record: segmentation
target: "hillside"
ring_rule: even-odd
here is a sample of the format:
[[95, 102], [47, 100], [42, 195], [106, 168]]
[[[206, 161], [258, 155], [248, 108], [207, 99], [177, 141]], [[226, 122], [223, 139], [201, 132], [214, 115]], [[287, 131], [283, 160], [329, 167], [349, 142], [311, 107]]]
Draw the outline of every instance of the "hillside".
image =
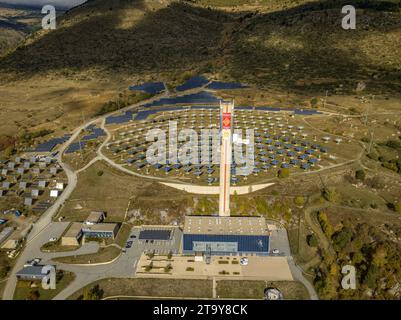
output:
[[[189, 0], [185, 1], [165, 0], [116, 0], [112, 2], [105, 0], [93, 0], [68, 12], [60, 19], [57, 30], [50, 32], [39, 31], [15, 51], [0, 60], [0, 94], [8, 93], [1, 109], [15, 112], [16, 119], [11, 118], [3, 130], [14, 131], [18, 128], [29, 128], [34, 124], [43, 126], [57, 119], [63, 120], [67, 127], [82, 118], [81, 111], [91, 117], [103, 103], [111, 99], [133, 82], [151, 79], [179, 82], [185, 72], [204, 73], [224, 79], [236, 79], [269, 91], [271, 95], [292, 93], [301, 99], [324, 94], [327, 89], [330, 94], [354, 94], [358, 83], [366, 84], [365, 92], [380, 95], [398, 95], [401, 90], [401, 24], [400, 1], [354, 1], [359, 9], [357, 31], [346, 31], [341, 28], [341, 6], [348, 2], [340, 0], [233, 0]], [[28, 121], [21, 105], [21, 92], [28, 101], [27, 110], [37, 110]], [[24, 78], [24, 86], [19, 85]]]
[[24, 38], [32, 32], [38, 25], [40, 21], [40, 11], [29, 8], [12, 8], [8, 5], [0, 3], [0, 56], [11, 50], [24, 40]]

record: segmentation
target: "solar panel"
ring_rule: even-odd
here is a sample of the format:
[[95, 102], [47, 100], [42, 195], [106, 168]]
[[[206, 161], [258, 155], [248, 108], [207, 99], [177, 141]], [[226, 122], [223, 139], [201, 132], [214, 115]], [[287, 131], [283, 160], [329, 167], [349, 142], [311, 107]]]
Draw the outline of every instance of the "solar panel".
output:
[[183, 104], [201, 104], [205, 103], [210, 104], [215, 104], [219, 103], [220, 99], [216, 98], [212, 93], [206, 91], [202, 91], [197, 93], [171, 98], [162, 98], [158, 100], [148, 104], [145, 104], [144, 107], [148, 107], [168, 105]]
[[[201, 234], [197, 235], [193, 234], [184, 234], [183, 239], [183, 251], [193, 251], [194, 247], [194, 242], [217, 243], [215, 242], [224, 243], [237, 243], [237, 248], [238, 252], [246, 252], [267, 253], [269, 246], [269, 237], [260, 235], [253, 236], [249, 235], [211, 235]], [[212, 250], [212, 254], [222, 253], [220, 252], [213, 252]]]
[[82, 141], [80, 142], [75, 142], [69, 145], [69, 146], [65, 152], [66, 154], [70, 154], [82, 150], [80, 149], [84, 149], [86, 145], [86, 142], [82, 142]]
[[69, 134], [67, 134], [62, 137], [56, 138], [51, 139], [45, 142], [40, 144], [35, 148], [34, 152], [51, 152], [56, 146], [65, 142], [69, 140], [68, 139], [72, 136]]
[[144, 83], [140, 85], [136, 85], [132, 86], [129, 87], [129, 90], [134, 91], [143, 91], [147, 93], [153, 94], [157, 94], [165, 90], [165, 86], [163, 82], [147, 82], [149, 83]]
[[205, 77], [201, 76], [194, 76], [187, 80], [183, 85], [179, 86], [176, 87], [176, 91], [184, 91], [196, 88], [201, 87], [205, 85], [209, 82]]
[[106, 118], [106, 124], [119, 124], [131, 121], [133, 118], [132, 112], [130, 111], [128, 111], [124, 113], [125, 114], [114, 116], [110, 116]]
[[231, 82], [227, 82], [213, 81], [206, 87], [209, 89], [214, 90], [218, 90], [237, 89], [246, 88], [249, 87], [240, 83]]
[[141, 240], [169, 240], [171, 235], [171, 230], [151, 230], [147, 229], [149, 230], [144, 230], [140, 231], [139, 238]]

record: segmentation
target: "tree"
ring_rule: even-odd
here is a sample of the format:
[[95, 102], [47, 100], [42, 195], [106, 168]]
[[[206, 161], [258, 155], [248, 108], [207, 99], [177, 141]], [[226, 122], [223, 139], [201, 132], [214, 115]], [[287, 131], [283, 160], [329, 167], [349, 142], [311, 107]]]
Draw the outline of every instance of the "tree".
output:
[[170, 270], [174, 269], [173, 268], [171, 264], [168, 264], [164, 269], [164, 270], [167, 274]]
[[328, 187], [323, 190], [323, 196], [327, 201], [331, 202], [335, 202], [339, 201], [340, 197], [340, 196], [337, 191], [335, 187]]
[[281, 178], [288, 178], [290, 175], [290, 170], [287, 168], [281, 168], [278, 172], [278, 177]]
[[302, 207], [305, 203], [305, 198], [301, 196], [297, 196], [294, 200], [294, 202], [297, 206]]
[[366, 176], [366, 174], [364, 170], [360, 169], [361, 170], [357, 170], [355, 173], [355, 178], [359, 180], [364, 180]]
[[353, 235], [351, 229], [347, 228], [348, 227], [343, 227], [340, 231], [336, 232], [332, 237], [333, 243], [334, 246], [337, 251], [340, 251], [345, 248], [347, 244], [351, 241]]
[[40, 296], [40, 294], [38, 290], [34, 290], [30, 291], [28, 298], [28, 300], [39, 300]]
[[333, 233], [333, 229], [331, 225], [328, 220], [326, 213], [319, 211], [317, 216], [318, 220], [319, 223], [322, 229], [322, 230], [327, 237], [331, 238], [331, 237]]
[[312, 108], [316, 108], [318, 103], [318, 99], [315, 97], [311, 99], [310, 102]]
[[172, 251], [169, 251], [168, 256], [167, 254], [167, 259], [170, 260], [171, 260], [173, 255]]
[[307, 242], [310, 247], [317, 247], [318, 245], [318, 240], [315, 234], [312, 234], [307, 236]]
[[379, 267], [386, 265], [387, 261], [387, 251], [384, 245], [381, 244], [377, 246], [375, 251], [373, 255], [373, 264]]
[[84, 289], [83, 296], [83, 300], [100, 300], [103, 296], [104, 292], [100, 287], [99, 285], [96, 285], [90, 289], [86, 288]]
[[397, 213], [401, 213], [401, 202], [398, 202], [394, 203], [394, 209]]
[[377, 278], [379, 274], [379, 270], [377, 266], [376, 266], [373, 262], [369, 267], [364, 279], [363, 283], [372, 289], [376, 288], [376, 286]]

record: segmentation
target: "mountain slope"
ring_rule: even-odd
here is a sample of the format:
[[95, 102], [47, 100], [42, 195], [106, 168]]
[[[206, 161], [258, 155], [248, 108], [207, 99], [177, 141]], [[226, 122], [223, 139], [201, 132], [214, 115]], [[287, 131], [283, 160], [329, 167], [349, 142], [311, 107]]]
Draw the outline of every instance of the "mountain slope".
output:
[[[279, 100], [290, 93], [301, 101], [329, 94], [354, 95], [357, 87], [365, 88], [362, 95], [370, 94], [399, 97], [401, 86], [401, 28], [400, 1], [353, 0], [358, 9], [357, 30], [342, 30], [341, 25], [341, 7], [349, 1], [337, 0], [221, 0], [113, 0], [91, 0], [59, 17], [57, 31], [38, 31], [16, 50], [0, 60], [0, 96], [7, 97], [0, 102], [0, 116], [6, 120], [1, 129], [5, 132], [17, 132], [33, 128], [37, 129], [53, 125], [68, 128], [82, 120], [82, 116], [93, 116], [105, 102], [112, 100], [132, 82], [151, 80], [161, 80], [176, 84], [188, 73], [197, 74], [203, 73], [223, 79], [234, 79], [248, 83], [265, 92], [255, 90], [259, 97], [266, 96]], [[265, 99], [259, 103], [271, 103]]]
[[40, 20], [40, 11], [28, 8], [21, 8], [17, 9], [0, 3], [0, 56], [11, 50], [24, 40], [24, 38], [32, 32], [38, 24]]

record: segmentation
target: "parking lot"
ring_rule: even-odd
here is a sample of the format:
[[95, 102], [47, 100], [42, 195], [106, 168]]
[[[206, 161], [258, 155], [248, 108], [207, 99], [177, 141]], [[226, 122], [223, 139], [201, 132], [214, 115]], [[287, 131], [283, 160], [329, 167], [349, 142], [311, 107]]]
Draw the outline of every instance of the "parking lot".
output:
[[[147, 253], [152, 252], [155, 254], [169, 254], [170, 252], [174, 254], [178, 254], [180, 252], [180, 248], [182, 235], [182, 231], [176, 227], [172, 227], [172, 232], [170, 240], [157, 240], [153, 239], [145, 240], [140, 240], [139, 237], [141, 229], [140, 227], [134, 227], [131, 233], [130, 239], [126, 242], [132, 241], [132, 247], [135, 247], [142, 252]], [[126, 250], [130, 250], [127, 247]]]
[[[271, 233], [270, 239], [269, 250], [269, 254], [272, 256], [291, 256], [289, 242], [286, 230], [278, 224], [272, 221], [267, 221], [268, 227]], [[274, 250], [278, 250], [278, 253], [273, 253]]]

